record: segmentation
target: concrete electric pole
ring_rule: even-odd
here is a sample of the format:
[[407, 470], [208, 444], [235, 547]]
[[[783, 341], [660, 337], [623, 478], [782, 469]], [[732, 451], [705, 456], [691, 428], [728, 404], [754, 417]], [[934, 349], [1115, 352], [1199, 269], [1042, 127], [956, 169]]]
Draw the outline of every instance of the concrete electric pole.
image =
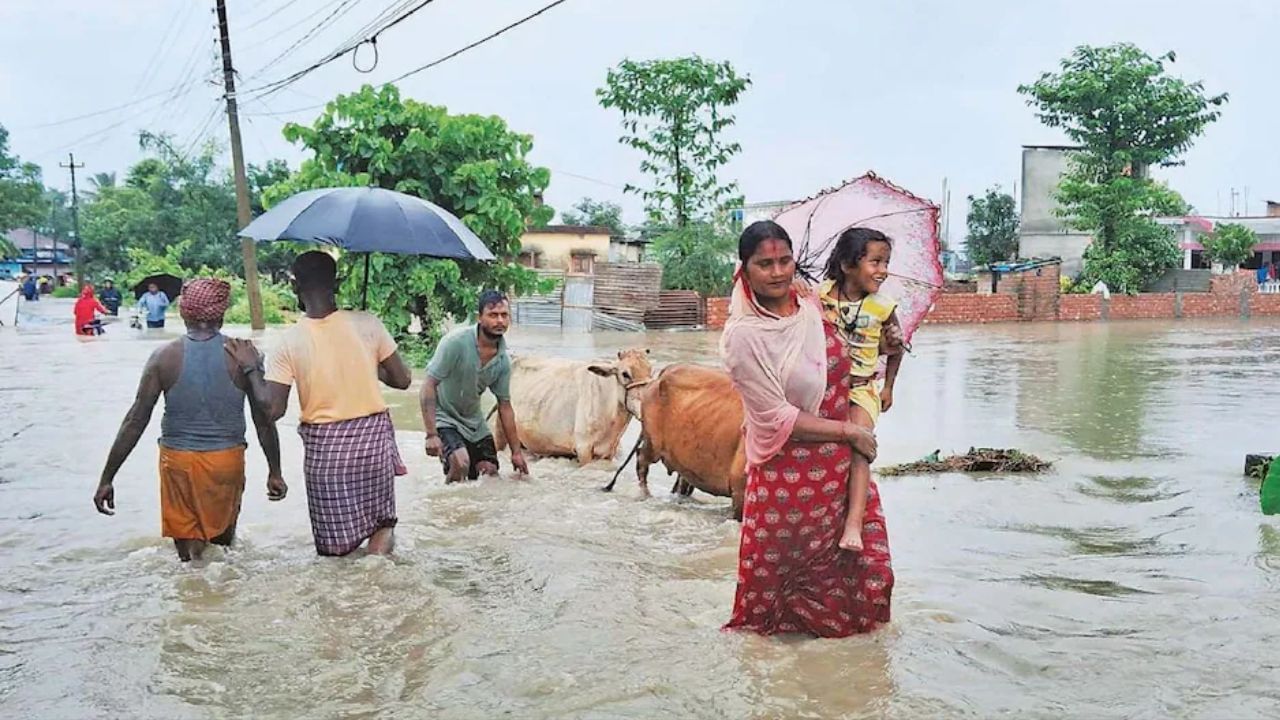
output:
[[[237, 205], [237, 229], [243, 229], [251, 220], [251, 210], [238, 117], [234, 72], [232, 61], [226, 7], [226, 0], [217, 0], [216, 4], [224, 79], [224, 94], [229, 125], [235, 190]], [[250, 308], [252, 330], [261, 330], [265, 327], [256, 256], [256, 249], [253, 239], [241, 237], [246, 286]]]

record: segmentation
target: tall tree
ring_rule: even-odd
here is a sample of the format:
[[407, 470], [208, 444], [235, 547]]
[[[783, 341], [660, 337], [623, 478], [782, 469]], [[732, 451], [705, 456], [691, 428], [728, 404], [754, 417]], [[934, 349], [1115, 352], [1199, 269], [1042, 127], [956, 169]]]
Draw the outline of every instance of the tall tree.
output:
[[1086, 255], [1085, 275], [1088, 280], [1101, 280], [1121, 292], [1137, 292], [1152, 275], [1176, 263], [1178, 255], [1171, 231], [1156, 224], [1151, 217], [1185, 205], [1175, 193], [1154, 183], [1148, 176], [1149, 167], [1174, 165], [1208, 125], [1217, 120], [1228, 95], [1207, 95], [1201, 82], [1188, 82], [1167, 73], [1167, 66], [1176, 60], [1173, 52], [1154, 58], [1130, 43], [1100, 47], [1079, 46], [1055, 73], [1044, 73], [1035, 83], [1017, 88], [1045, 124], [1059, 129], [1080, 146], [1057, 193], [1062, 215], [1075, 228], [1092, 234], [1094, 239]]
[[626, 234], [626, 228], [621, 218], [622, 209], [620, 205], [606, 201], [599, 201], [583, 197], [571, 210], [561, 211], [561, 218], [564, 223], [570, 225], [584, 225], [605, 227], [609, 228], [612, 235], [618, 237]]
[[43, 195], [44, 190], [40, 168], [33, 163], [24, 162], [9, 151], [8, 131], [0, 124], [0, 234], [12, 229], [30, 226], [40, 221], [47, 212]]
[[968, 196], [969, 209], [967, 220], [966, 250], [970, 260], [975, 264], [982, 265], [1015, 258], [1019, 249], [1018, 222], [1014, 199], [1010, 194], [1003, 192], [998, 185], [989, 189], [980, 197]]
[[[288, 124], [284, 137], [307, 148], [313, 154], [290, 179], [265, 191], [267, 205], [306, 189], [340, 186], [377, 186], [423, 197], [458, 216], [501, 260], [491, 264], [425, 260], [411, 256], [373, 255], [368, 304], [389, 326], [409, 355], [422, 358], [438, 340], [445, 316], [464, 319], [473, 313], [479, 292], [486, 287], [522, 291], [538, 288], [537, 275], [513, 262], [520, 252], [520, 239], [526, 227], [545, 225], [555, 211], [537, 200], [550, 181], [550, 172], [527, 161], [533, 138], [512, 131], [499, 116], [451, 115], [446, 109], [403, 98], [393, 84], [376, 89], [367, 85], [354, 94], [337, 96], [311, 126]], [[360, 302], [363, 259], [349, 254], [342, 257], [342, 298], [348, 305]], [[422, 332], [410, 334], [412, 319], [418, 318]]]
[[628, 184], [627, 191], [641, 194], [651, 221], [682, 228], [694, 220], [707, 220], [733, 200], [737, 190], [736, 183], [721, 183], [716, 174], [741, 148], [738, 143], [725, 141], [724, 133], [736, 122], [730, 110], [750, 84], [749, 77], [738, 75], [729, 63], [710, 61], [696, 56], [641, 62], [625, 60], [607, 74], [605, 86], [596, 91], [602, 106], [621, 111], [624, 134], [619, 141], [644, 153], [641, 170], [652, 178], [652, 187], [642, 189]]

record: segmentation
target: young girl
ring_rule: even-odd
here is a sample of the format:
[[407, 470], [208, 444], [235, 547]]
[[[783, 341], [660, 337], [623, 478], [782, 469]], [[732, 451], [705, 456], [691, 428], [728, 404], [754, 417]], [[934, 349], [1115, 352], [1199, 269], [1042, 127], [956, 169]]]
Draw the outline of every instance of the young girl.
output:
[[[863, 427], [873, 429], [881, 413], [889, 410], [893, 403], [893, 388], [902, 358], [901, 335], [896, 316], [896, 301], [877, 292], [887, 278], [891, 252], [891, 240], [881, 232], [866, 228], [851, 228], [840, 235], [826, 267], [826, 281], [819, 288], [818, 294], [826, 320], [835, 326], [852, 361], [849, 382], [850, 420]], [[851, 551], [862, 551], [863, 519], [871, 476], [868, 458], [854, 452], [848, 487], [848, 509], [839, 548]], [[879, 358], [882, 353], [888, 355], [883, 388], [878, 391], [875, 382]]]

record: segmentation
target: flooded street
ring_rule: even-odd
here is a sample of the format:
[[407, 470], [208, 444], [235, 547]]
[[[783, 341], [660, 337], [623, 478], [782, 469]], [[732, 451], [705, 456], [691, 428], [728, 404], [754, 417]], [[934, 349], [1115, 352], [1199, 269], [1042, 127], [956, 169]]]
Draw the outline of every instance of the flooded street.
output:
[[[539, 460], [529, 482], [498, 480], [446, 488], [438, 461], [424, 456], [415, 392], [390, 394], [409, 475], [398, 480], [399, 544], [395, 557], [317, 558], [311, 544], [294, 407], [280, 426], [289, 499], [267, 503], [265, 461], [254, 445], [237, 546], [200, 566], [181, 565], [160, 535], [155, 446], [158, 416], [116, 482], [117, 516], [96, 515], [90, 497], [146, 357], [168, 336], [143, 336], [116, 323], [103, 338], [85, 342], [71, 335], [69, 307], [49, 302], [31, 325], [0, 328], [0, 677], [0, 716], [8, 718], [650, 718], [1013, 717], [1271, 718], [1280, 704], [1280, 523], [1259, 514], [1256, 483], [1240, 477], [1244, 453], [1280, 451], [1280, 325], [1264, 322], [1093, 323], [925, 328], [919, 334], [880, 432], [882, 465], [979, 446], [1015, 447], [1053, 459], [1055, 471], [1034, 477], [940, 475], [881, 479], [897, 578], [891, 626], [870, 636], [831, 641], [768, 639], [720, 632], [732, 606], [738, 529], [725, 500], [698, 494], [684, 502], [667, 496], [671, 480], [655, 467], [652, 500], [641, 500], [629, 468], [612, 495], [599, 492], [616, 465]], [[512, 351], [591, 358], [643, 343], [636, 335], [557, 335], [517, 330]], [[644, 338], [658, 365], [679, 360], [714, 361], [717, 337], [709, 334], [652, 334]]]

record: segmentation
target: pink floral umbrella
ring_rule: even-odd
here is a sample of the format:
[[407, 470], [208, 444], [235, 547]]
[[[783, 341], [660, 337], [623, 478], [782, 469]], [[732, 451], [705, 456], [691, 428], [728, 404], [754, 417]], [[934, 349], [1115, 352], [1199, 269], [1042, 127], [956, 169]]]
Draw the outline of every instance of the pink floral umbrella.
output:
[[821, 278], [827, 261], [839, 235], [850, 227], [867, 227], [884, 232], [893, 242], [889, 279], [881, 291], [899, 302], [898, 317], [908, 342], [942, 291], [944, 282], [938, 226], [939, 207], [869, 172], [838, 187], [782, 209], [774, 218], [790, 235], [795, 245], [798, 264], [811, 278]]

